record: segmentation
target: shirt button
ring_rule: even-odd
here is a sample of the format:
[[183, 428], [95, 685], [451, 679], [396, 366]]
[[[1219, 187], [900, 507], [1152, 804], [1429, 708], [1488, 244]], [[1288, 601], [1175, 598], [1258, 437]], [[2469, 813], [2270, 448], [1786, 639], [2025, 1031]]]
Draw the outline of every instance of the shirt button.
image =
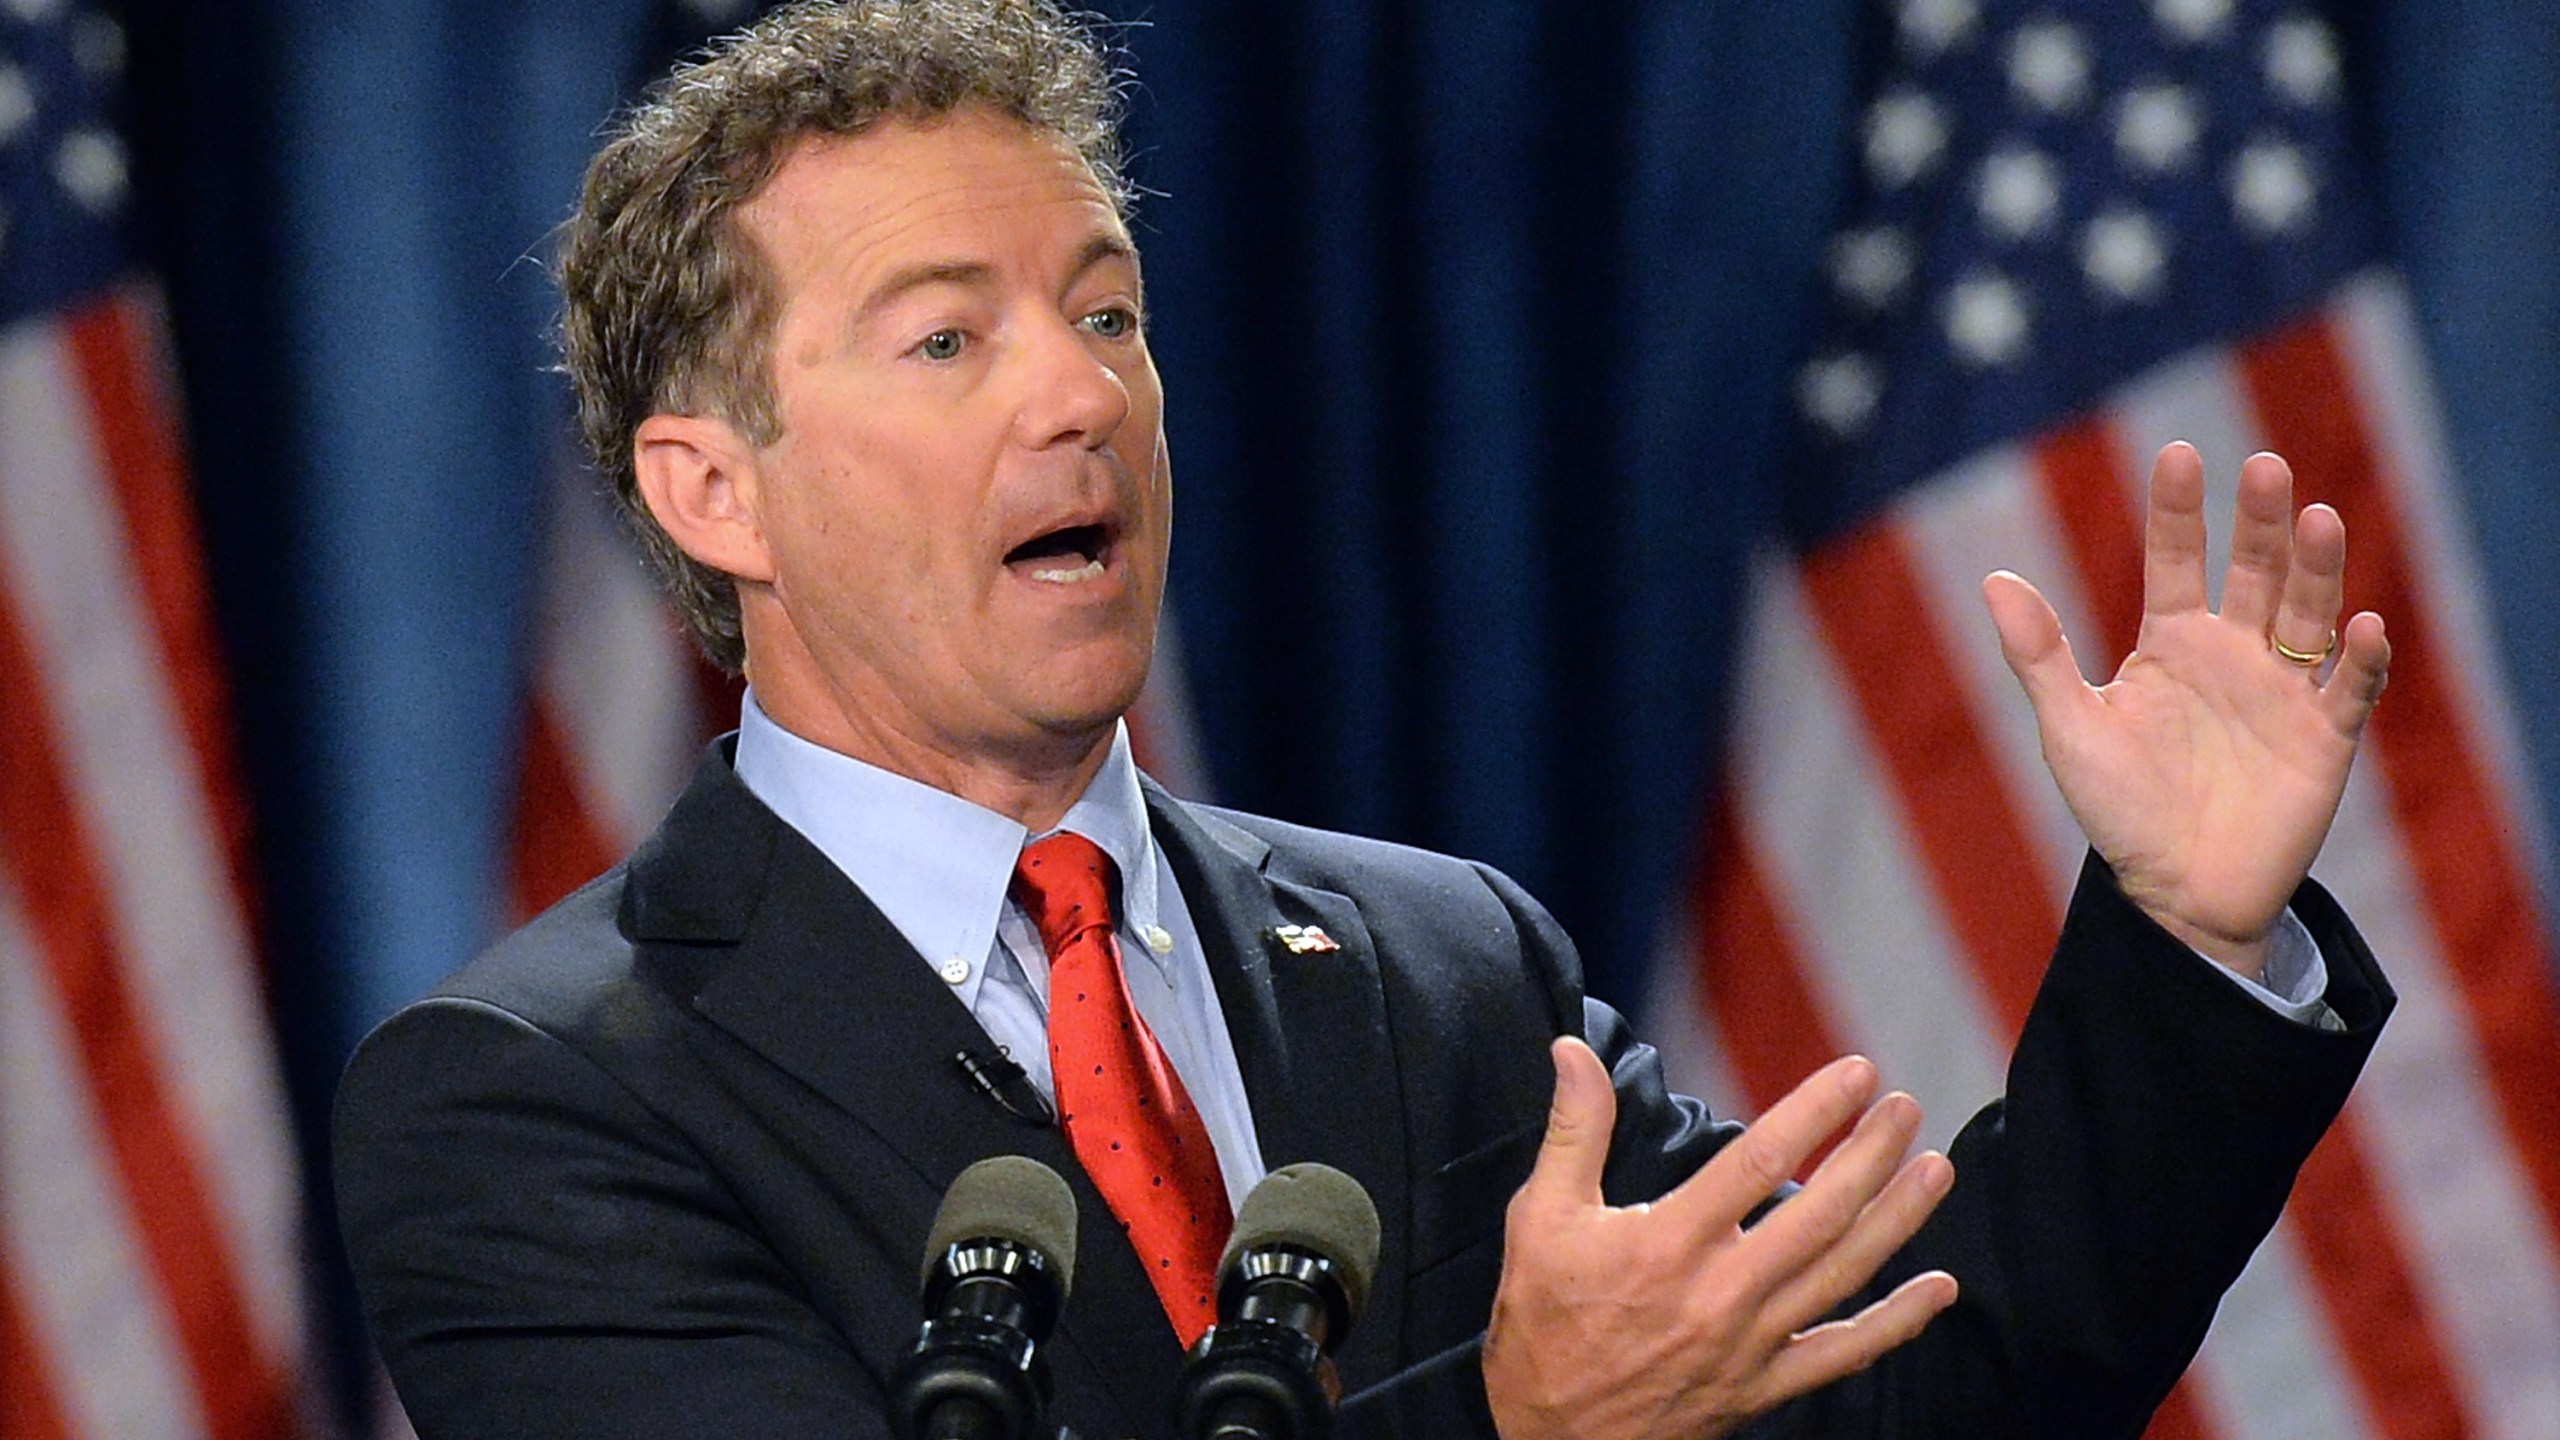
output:
[[940, 977], [948, 983], [955, 986], [963, 983], [969, 978], [972, 968], [969, 961], [962, 957], [954, 956], [942, 962], [939, 971]]
[[1158, 955], [1165, 955], [1170, 953], [1174, 947], [1174, 940], [1169, 931], [1159, 925], [1149, 925], [1143, 928], [1142, 935], [1145, 943], [1151, 951]]

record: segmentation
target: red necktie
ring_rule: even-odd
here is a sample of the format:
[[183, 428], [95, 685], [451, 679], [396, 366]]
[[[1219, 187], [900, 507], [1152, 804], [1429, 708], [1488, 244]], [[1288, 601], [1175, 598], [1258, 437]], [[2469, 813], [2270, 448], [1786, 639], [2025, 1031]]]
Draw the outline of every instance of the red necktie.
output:
[[1121, 1223], [1185, 1348], [1215, 1320], [1216, 1266], [1233, 1221], [1217, 1158], [1199, 1114], [1128, 993], [1111, 921], [1112, 861], [1091, 840], [1063, 831], [1025, 848], [1018, 862], [1011, 892], [1037, 927], [1050, 960], [1048, 1033], [1059, 1117], [1078, 1159]]

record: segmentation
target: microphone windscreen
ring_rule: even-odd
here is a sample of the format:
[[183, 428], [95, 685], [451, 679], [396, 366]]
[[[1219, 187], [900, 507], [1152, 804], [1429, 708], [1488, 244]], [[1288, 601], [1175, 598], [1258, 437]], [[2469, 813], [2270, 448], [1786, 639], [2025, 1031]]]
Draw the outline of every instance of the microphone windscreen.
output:
[[1076, 1254], [1077, 1212], [1073, 1194], [1062, 1177], [1047, 1165], [1024, 1156], [1002, 1155], [975, 1162], [954, 1179], [936, 1213], [925, 1250], [922, 1277], [929, 1281], [935, 1265], [952, 1245], [967, 1241], [996, 1240], [1015, 1242], [1040, 1254], [1051, 1263], [1062, 1298], [1070, 1289]]
[[1242, 1255], [1255, 1249], [1282, 1244], [1325, 1257], [1336, 1265], [1354, 1312], [1364, 1305], [1380, 1254], [1380, 1223], [1375, 1207], [1363, 1186], [1342, 1171], [1319, 1163], [1301, 1162], [1269, 1173], [1249, 1192], [1236, 1217], [1234, 1229], [1220, 1262], [1220, 1274], [1229, 1273]]

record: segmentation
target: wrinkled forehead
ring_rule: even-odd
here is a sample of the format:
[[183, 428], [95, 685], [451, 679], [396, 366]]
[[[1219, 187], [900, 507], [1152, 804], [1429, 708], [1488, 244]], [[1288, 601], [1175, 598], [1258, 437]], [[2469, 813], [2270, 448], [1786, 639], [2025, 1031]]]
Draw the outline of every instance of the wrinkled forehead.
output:
[[807, 135], [789, 145], [768, 181], [740, 212], [744, 228], [783, 276], [806, 272], [812, 265], [829, 272], [890, 251], [940, 247], [965, 249], [1000, 235], [1033, 239], [1053, 231], [1080, 250], [1094, 234], [1108, 237], [1135, 256], [1117, 197], [1067, 139], [983, 107], [970, 107], [934, 118], [887, 118], [853, 135]]

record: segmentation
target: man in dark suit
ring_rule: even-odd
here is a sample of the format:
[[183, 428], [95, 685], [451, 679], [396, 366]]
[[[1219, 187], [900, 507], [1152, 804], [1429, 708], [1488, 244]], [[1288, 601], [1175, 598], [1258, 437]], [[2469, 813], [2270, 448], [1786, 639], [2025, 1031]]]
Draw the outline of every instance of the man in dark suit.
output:
[[[2048, 606], [2012, 576], [1987, 595], [2094, 857], [1999, 1107], [1942, 1156], [1904, 1158], [1918, 1114], [1857, 1059], [1831, 1065], [1745, 1131], [1664, 1093], [1649, 1052], [1582, 994], [1570, 945], [1509, 881], [1465, 862], [1177, 803], [1137, 776], [1119, 724], [1149, 661], [1169, 530], [1169, 471], [1099, 56], [1046, 4], [956, 1], [796, 8], [659, 90], [598, 156], [564, 253], [567, 350], [589, 439], [707, 649], [753, 683], [744, 719], [642, 851], [385, 1025], [353, 1062], [339, 1105], [343, 1226], [390, 1370], [424, 1435], [881, 1435], [885, 1374], [919, 1323], [912, 1269], [940, 1190], [972, 1159], [1019, 1151], [1069, 1174], [1081, 1206], [1079, 1279], [1053, 1350], [1060, 1420], [1086, 1435], [1157, 1434], [1231, 1207], [1269, 1164], [1324, 1159], [1367, 1186], [1385, 1222], [1379, 1277], [1341, 1365], [1363, 1433], [1543, 1437], [1724, 1434], [1761, 1416], [1769, 1434], [2131, 1434], [2175, 1377], [2363, 1059], [2391, 996], [2343, 916], [2305, 881], [2388, 661], [2378, 619], [2336, 624], [2344, 531], [2325, 509], [2294, 514], [2280, 460], [2245, 467], [2223, 611], [2205, 608], [2201, 466], [2174, 446], [2155, 472], [2142, 646], [2105, 692], [2082, 685]], [[1846, 1129], [1807, 1185], [1771, 1209], [1784, 1179]]]

